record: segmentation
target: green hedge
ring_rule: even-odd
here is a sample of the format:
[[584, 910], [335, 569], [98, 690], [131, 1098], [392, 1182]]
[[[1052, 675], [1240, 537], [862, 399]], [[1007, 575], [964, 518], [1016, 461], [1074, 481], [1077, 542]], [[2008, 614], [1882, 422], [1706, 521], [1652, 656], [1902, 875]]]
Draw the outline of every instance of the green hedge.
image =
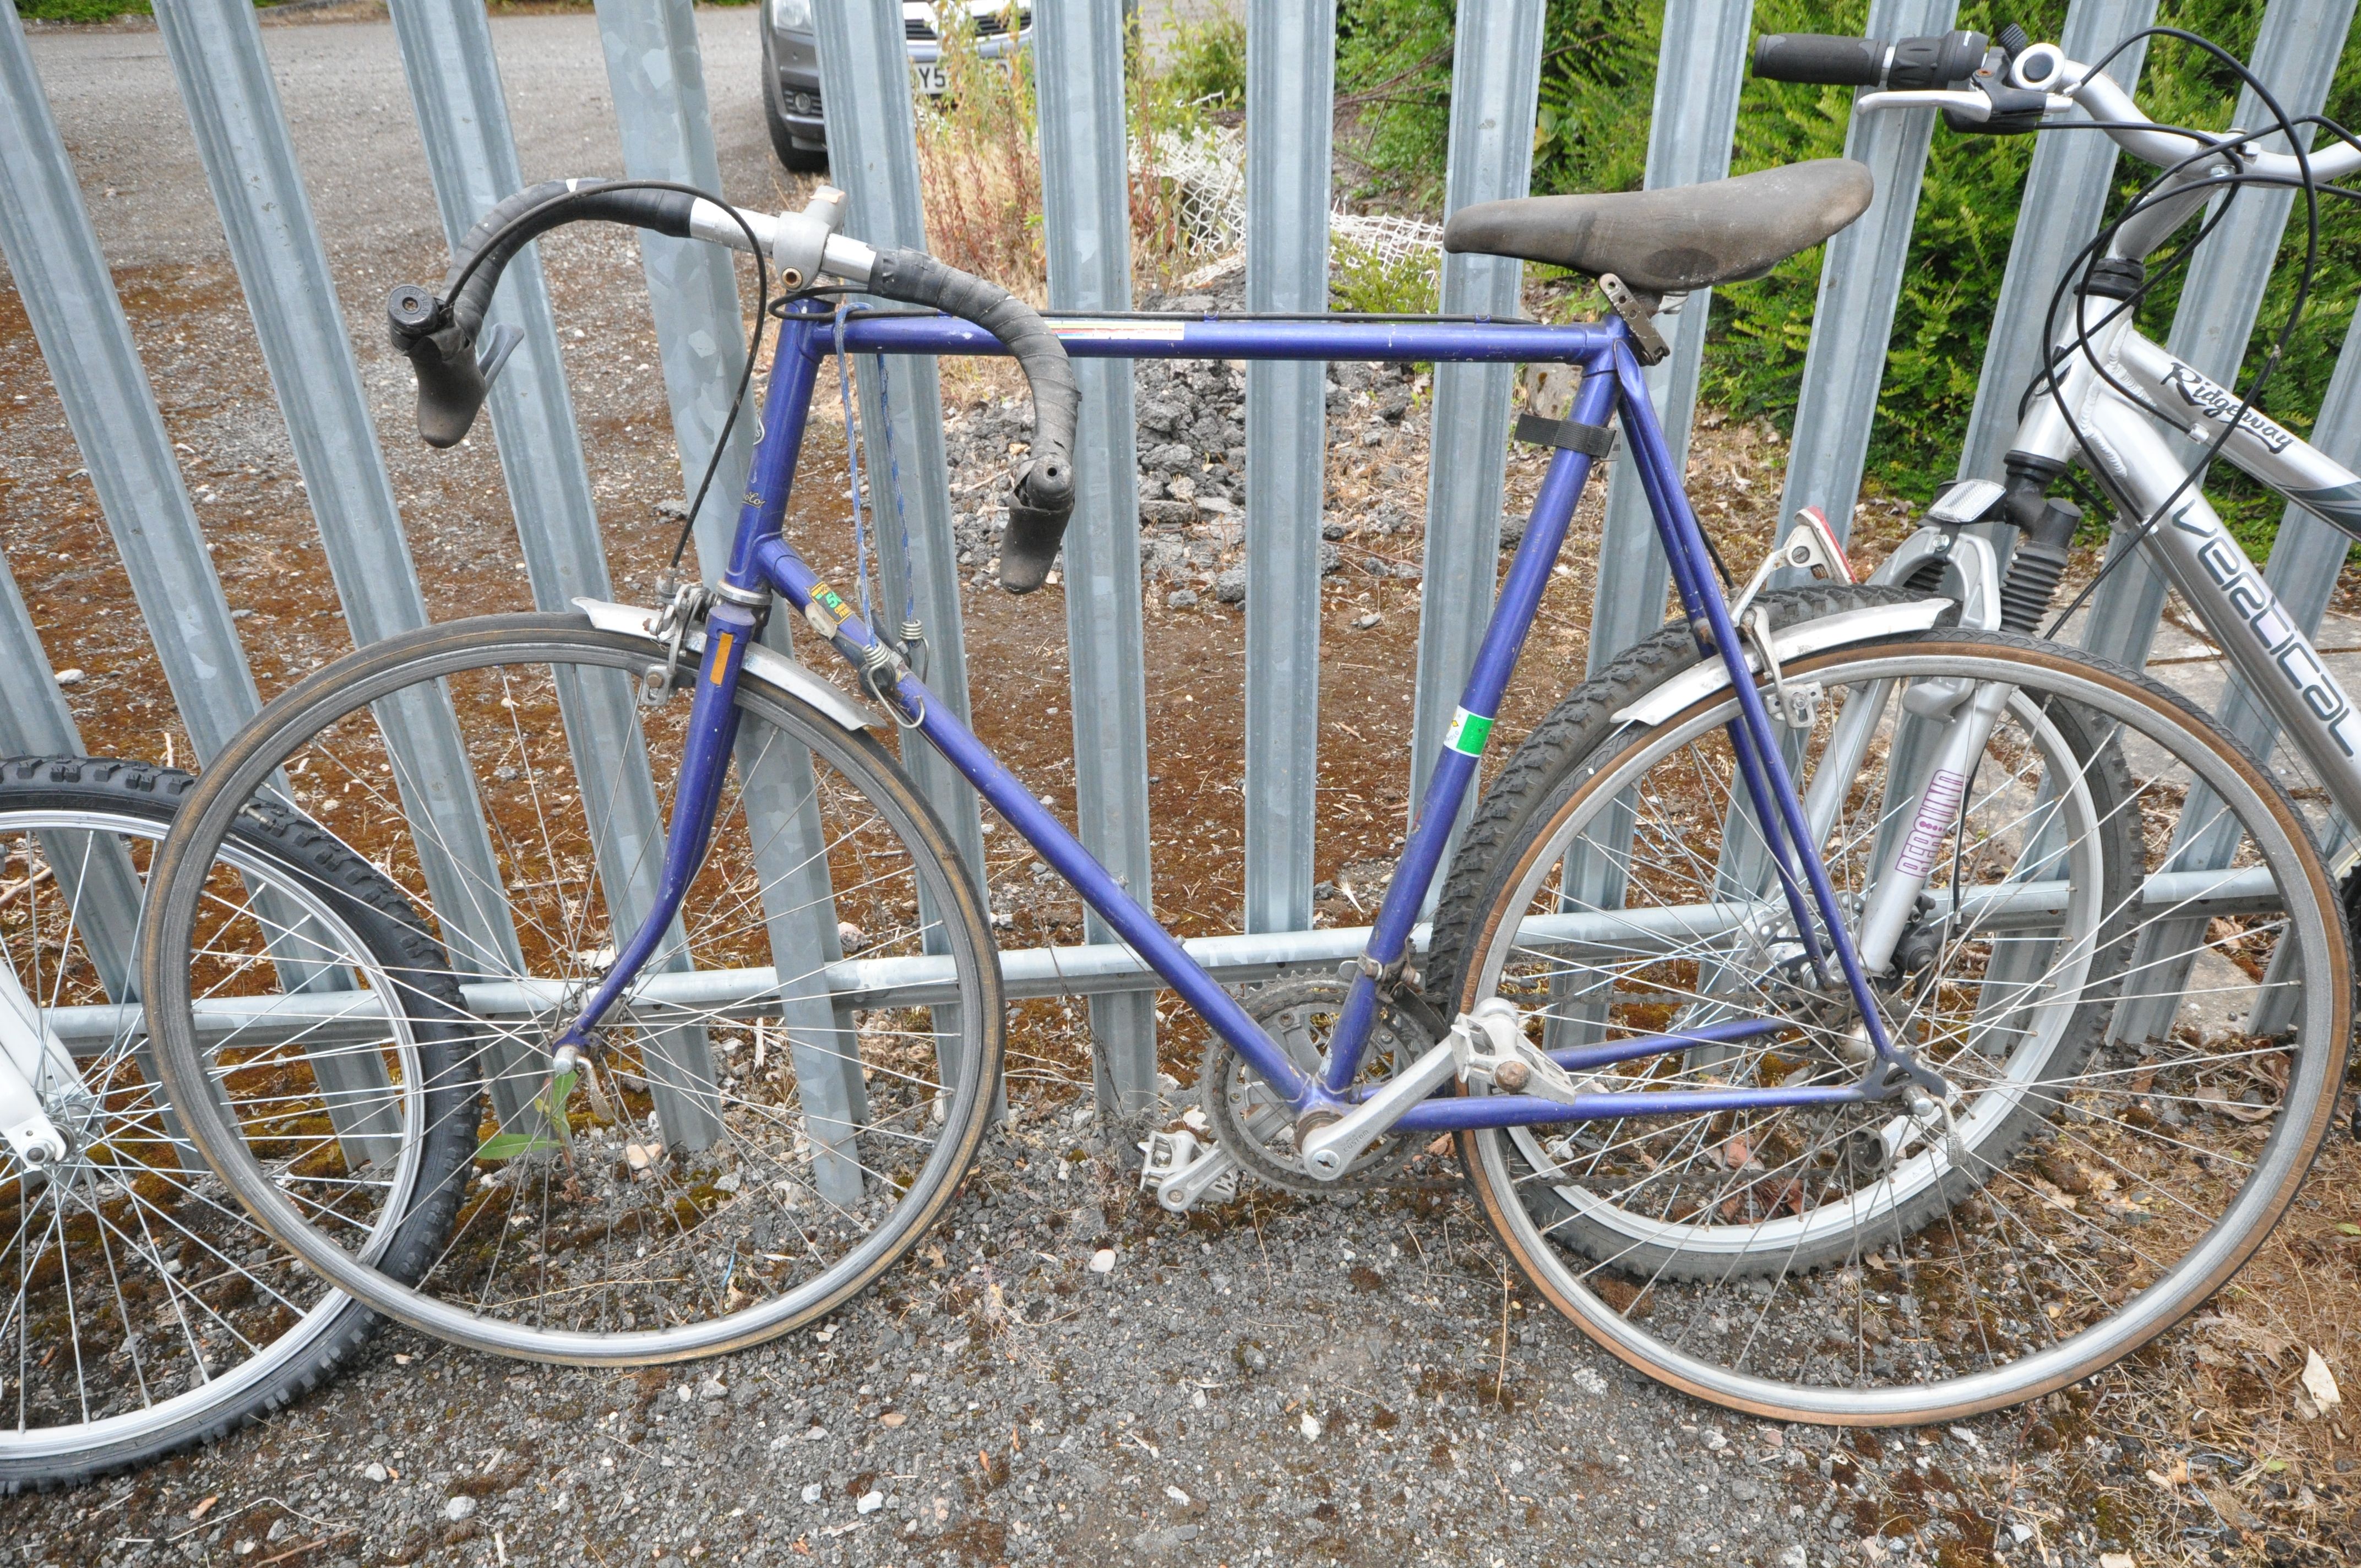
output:
[[[2017, 214], [2033, 138], [1964, 137], [1937, 127], [1869, 456], [1872, 476], [1903, 495], [1922, 497], [1954, 471]], [[1537, 192], [1634, 189], [1642, 182], [1664, 8], [1662, 0], [1552, 0], [1547, 16], [1533, 186]], [[1436, 210], [1447, 137], [1452, 0], [1342, 0], [1339, 93], [1360, 94], [1360, 135], [1350, 143], [1371, 174], [1361, 193]], [[1716, 291], [1702, 393], [1734, 413], [1791, 417], [1817, 293], [1820, 252], [1792, 259], [1763, 280]], [[2324, 391], [2361, 286], [2361, 217], [2334, 202], [2323, 203], [2323, 265], [2302, 330], [2261, 401], [2276, 419], [2305, 432]], [[1735, 172], [1841, 153], [1851, 91], [1749, 81], [1743, 90], [1733, 163]], [[2137, 96], [2156, 119], [2217, 128], [2230, 123], [2237, 82], [2202, 52], [2160, 39], [2151, 43]], [[2242, 59], [2253, 49], [2262, 0], [2167, 0], [2158, 20], [2213, 38]], [[1860, 31], [1867, 0], [1758, 0], [1756, 31]], [[2015, 20], [2036, 38], [2055, 37], [2064, 16], [2063, 0], [2000, 8], [1968, 0], [1957, 25], [1988, 33]], [[2212, 487], [2251, 539], [2266, 539], [2279, 514], [2233, 476]], [[2361, 35], [2347, 43], [2326, 113], [2349, 126], [2361, 122]], [[2259, 319], [2272, 330], [2284, 318], [2301, 248], [2301, 208]], [[2142, 310], [2143, 329], [2163, 337], [2179, 292], [2173, 279]], [[2146, 170], [2119, 170], [2118, 201]]]

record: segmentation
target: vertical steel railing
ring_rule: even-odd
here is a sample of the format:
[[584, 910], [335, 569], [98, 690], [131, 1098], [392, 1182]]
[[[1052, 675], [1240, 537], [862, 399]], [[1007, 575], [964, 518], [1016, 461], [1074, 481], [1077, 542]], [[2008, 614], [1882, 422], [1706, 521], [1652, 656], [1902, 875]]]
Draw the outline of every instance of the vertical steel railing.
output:
[[[1075, 457], [1077, 504], [1063, 552], [1079, 836], [1110, 871], [1151, 906], [1142, 593], [1137, 520], [1139, 510], [1133, 362], [1086, 358], [1073, 364], [1082, 400]], [[1060, 311], [1128, 310], [1131, 303], [1131, 242], [1125, 70], [1126, 20], [1116, 0], [1039, 6], [1035, 38], [1049, 304]], [[1099, 1102], [1129, 1113], [1153, 1106], [1157, 1085], [1155, 997], [1130, 992], [1090, 999]], [[1093, 943], [1114, 939], [1112, 930], [1093, 913], [1086, 916], [1085, 935]]]
[[[1645, 189], [1678, 187], [1717, 180], [1729, 173], [1741, 84], [1751, 40], [1752, 0], [1671, 0], [1665, 8], [1644, 176]], [[1628, 462], [1610, 465], [1588, 647], [1587, 672], [1595, 676], [1616, 655], [1662, 625], [1671, 574], [1642, 486]], [[1710, 291], [1699, 291], [1675, 314], [1658, 319], [1672, 353], [1646, 373], [1667, 444], [1676, 461], [1686, 466], [1711, 301]]]
[[[1316, 828], [1320, 601], [1319, 535], [1324, 484], [1326, 365], [1314, 362], [1257, 362], [1246, 368], [1246, 512], [1245, 866], [1245, 929], [1253, 934], [1310, 927]], [[1334, 0], [1298, 0], [1247, 7], [1246, 300], [1248, 311], [1317, 313], [1328, 309]]]
[[[1936, 115], [1930, 108], [1854, 116], [1848, 130], [1844, 155], [1869, 166], [1877, 189], [1867, 213], [1828, 242], [1824, 256], [1811, 341], [1806, 352], [1780, 512], [1782, 520], [1806, 504], [1821, 506], [1839, 540], [1848, 538], [1874, 423], [1886, 350], [1905, 272]], [[1943, 33], [1952, 27], [1958, 0], [1872, 0], [1866, 33], [1886, 38]]]
[[[0, 19], [0, 236], [198, 754], [216, 749], [256, 707], [253, 682], [14, 10]], [[424, 624], [425, 609], [251, 10], [242, 0], [160, 0], [158, 16], [357, 643]], [[1326, 444], [1323, 367], [1258, 363], [1249, 370], [1246, 927], [1272, 938], [1308, 928], [1315, 833], [1320, 511]], [[1142, 634], [1129, 366], [1084, 364], [1083, 503], [1065, 561], [1081, 831], [1143, 895], [1150, 883]], [[1879, 175], [1877, 206], [1828, 248], [1783, 506], [1820, 503], [1842, 530], [1858, 492], [1931, 127], [1926, 114], [1861, 120], [1847, 145]], [[1123, 27], [1116, 0], [1038, 9], [1039, 104], [1052, 302], [1064, 310], [1122, 309], [1130, 298]], [[1256, 310], [1325, 309], [1334, 22], [1331, 0], [1249, 8], [1247, 299]], [[1448, 367], [1437, 378], [1412, 774], [1422, 784], [1493, 587], [1509, 398], [1507, 370]], [[530, 256], [511, 269], [494, 313], [526, 334], [489, 406], [536, 603], [612, 595], [544, 287]], [[852, 193], [852, 229], [876, 245], [924, 245], [922, 191], [899, 5], [817, 6], [834, 178]], [[2057, 275], [2096, 223], [2115, 160], [2103, 137], [2048, 133], [2037, 142], [1960, 472], [1993, 471], [2040, 354], [2039, 316]], [[483, 13], [468, 0], [419, 0], [394, 17], [446, 234], [454, 236], [522, 182]], [[884, 620], [914, 598], [933, 654], [929, 683], [967, 709], [965, 657], [935, 366], [896, 363], [891, 411], [910, 548], [890, 507], [880, 521]], [[448, 715], [427, 703], [386, 718], [430, 883], [462, 962], [514, 963], [518, 948]], [[713, 186], [719, 178], [692, 13], [685, 0], [598, 8], [628, 172]], [[1524, 190], [1538, 74], [1541, 0], [1464, 0], [1447, 187], [1452, 207]], [[707, 247], [642, 236], [686, 488], [704, 471], [741, 365], [741, 306], [729, 258]], [[1664, 26], [1647, 184], [1690, 184], [1727, 173], [1752, 20], [1747, 0], [1672, 0]], [[2293, 198], [2252, 191], [2197, 254], [2171, 345], [2217, 378], [2235, 370]], [[1636, 484], [1611, 481], [1589, 653], [1593, 669], [1661, 623], [1665, 568]], [[814, 981], [780, 1002], [790, 1043], [851, 1027], [814, 977], [839, 951], [824, 868], [790, 880], [767, 909], [777, 971]], [[0, 586], [0, 747], [71, 751], [82, 743], [12, 581]], [[2273, 0], [2255, 65], [2293, 114], [2323, 104], [2354, 0]], [[1136, 1110], [1154, 1094], [1154, 1011], [1144, 990], [1093, 1001], [1103, 1102]], [[2317, 624], [2345, 541], [2291, 507], [2267, 571], [2298, 618]], [[2098, 596], [2088, 637], [2094, 649], [2137, 663], [2157, 622], [2162, 587], [2133, 563]], [[1664, 324], [1675, 353], [1650, 378], [1676, 451], [1686, 453], [1710, 302], [1702, 293]], [[813, 831], [809, 758], [771, 748], [746, 799], [792, 843]], [[859, 1083], [837, 1051], [798, 1058], [816, 1135], [859, 1118]], [[2086, 59], [2147, 22], [2154, 0], [2075, 0], [2063, 42]], [[1444, 268], [1446, 310], [1513, 310], [1516, 264], [1454, 257]], [[979, 874], [984, 843], [973, 794], [929, 755], [907, 759]], [[2347, 351], [2320, 415], [2317, 444], [2343, 457], [2361, 453], [2361, 372]], [[702, 559], [716, 558], [753, 431], [741, 422], [696, 533]], [[1869, 29], [1890, 36], [1949, 27], [1953, 0], [1877, 0]], [[631, 733], [631, 713], [585, 698], [585, 738]], [[642, 836], [661, 828], [652, 784], [631, 813]], [[880, 388], [862, 375], [863, 420], [882, 429]]]
[[[1507, 448], [1499, 435], [1508, 422], [1515, 367], [1438, 363], [1434, 369], [1427, 515], [1409, 799], [1421, 798], [1488, 620], [1497, 588]], [[1545, 7], [1541, 0], [1459, 0], [1445, 200], [1446, 214], [1473, 203], [1528, 194]], [[1513, 259], [1450, 254], [1442, 259], [1441, 310], [1447, 313], [1520, 314], [1522, 267]], [[1472, 790], [1460, 813], [1463, 825], [1477, 798]]]

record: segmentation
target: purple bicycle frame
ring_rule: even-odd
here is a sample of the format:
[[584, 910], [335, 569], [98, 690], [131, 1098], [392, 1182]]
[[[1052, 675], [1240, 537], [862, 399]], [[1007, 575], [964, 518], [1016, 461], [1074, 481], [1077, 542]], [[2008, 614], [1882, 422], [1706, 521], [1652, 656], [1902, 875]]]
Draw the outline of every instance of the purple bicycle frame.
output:
[[[1052, 319], [1069, 355], [1086, 357], [1565, 363], [1583, 371], [1569, 418], [1595, 427], [1619, 418], [1693, 632], [1728, 668], [1741, 713], [1729, 726], [1741, 777], [1808, 959], [1825, 981], [1831, 951], [1876, 1052], [1869, 1072], [1854, 1085], [1636, 1091], [1582, 1095], [1566, 1103], [1527, 1095], [1436, 1096], [1412, 1107], [1394, 1126], [1402, 1133], [1858, 1102], [1888, 1097], [1924, 1074], [1885, 1031], [1734, 626], [1621, 321], [1554, 327], [1524, 323], [1218, 316], [1097, 316]], [[934, 746], [1109, 926], [1301, 1115], [1345, 1111], [1360, 1098], [1353, 1087], [1377, 1014], [1378, 978], [1400, 964], [1481, 752], [1447, 744], [1429, 781], [1400, 862], [1384, 894], [1321, 1074], [1302, 1073], [1231, 996], [913, 673], [895, 687], [903, 723]], [[808, 619], [817, 596], [839, 652], [856, 662], [878, 639], [784, 538], [783, 521], [819, 367], [836, 347], [832, 313], [809, 302], [783, 315], [760, 436], [722, 588], [754, 602], [772, 589]], [[736, 736], [735, 685], [758, 614], [725, 598], [711, 609], [656, 904], [559, 1044], [581, 1045], [657, 946], [703, 857]], [[1595, 459], [1563, 446], [1555, 450], [1461, 696], [1460, 709], [1489, 729]], [[843, 326], [845, 354], [1001, 355], [1002, 345], [983, 330], [956, 317], [858, 312]], [[1784, 1027], [1779, 1019], [1746, 1019], [1555, 1051], [1553, 1058], [1572, 1070], [1760, 1036]]]

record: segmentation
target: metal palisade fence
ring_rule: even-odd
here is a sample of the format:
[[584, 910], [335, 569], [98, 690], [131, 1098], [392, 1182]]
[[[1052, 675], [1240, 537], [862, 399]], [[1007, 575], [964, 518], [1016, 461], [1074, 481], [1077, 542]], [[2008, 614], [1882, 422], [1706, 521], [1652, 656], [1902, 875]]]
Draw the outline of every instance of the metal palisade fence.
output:
[[[216, 751], [258, 707], [257, 687], [12, 1], [0, 0], [0, 244], [43, 350], [186, 729], [201, 757]], [[249, 0], [156, 0], [159, 21], [356, 644], [423, 625], [427, 612]], [[1357, 952], [1364, 932], [1312, 928], [1324, 398], [1321, 367], [1258, 362], [1248, 370], [1245, 932], [1191, 944], [1224, 977], [1243, 981]], [[1065, 573], [1080, 833], [1134, 890], [1151, 886], [1133, 376], [1127, 362], [1081, 361], [1080, 502]], [[1846, 148], [1876, 174], [1875, 203], [1828, 247], [1783, 506], [1819, 505], [1845, 529], [1857, 497], [1934, 122], [1930, 109], [1856, 120]], [[1247, 302], [1254, 310], [1322, 311], [1327, 304], [1334, 0], [1249, 0], [1246, 211]], [[1127, 309], [1131, 277], [1121, 0], [1037, 0], [1040, 137], [1051, 307]], [[1510, 397], [1510, 367], [1441, 365], [1436, 373], [1411, 788], [1422, 786], [1494, 591]], [[535, 603], [612, 596], [547, 292], [530, 252], [511, 268], [493, 313], [524, 337], [489, 400], [503, 471]], [[851, 232], [877, 247], [925, 244], [901, 0], [825, 0], [816, 5], [834, 181], [851, 193]], [[444, 228], [452, 239], [522, 181], [481, 0], [391, 0], [392, 18]], [[2103, 137], [2047, 131], [2038, 137], [1960, 472], [1996, 478], [2054, 280], [2099, 221], [2116, 152]], [[1453, 208], [1528, 190], [1545, 0], [1459, 0], [1446, 198]], [[597, 14], [630, 176], [719, 184], [689, 0], [598, 0]], [[708, 246], [641, 236], [683, 473], [703, 472], [741, 365], [741, 304], [729, 258]], [[1752, 18], [1747, 0], [1668, 0], [1645, 177], [1654, 188], [1726, 175]], [[930, 682], [965, 707], [967, 681], [938, 384], [931, 362], [916, 361], [891, 405], [912, 539], [907, 571], [934, 651]], [[1103, 1103], [1136, 1111], [1156, 1094], [1154, 978], [1093, 918], [1083, 948], [1004, 954], [1013, 993], [1089, 996]], [[2202, 246], [2169, 338], [2172, 349], [2216, 378], [2235, 371], [2293, 201], [2283, 192], [2250, 194]], [[1610, 484], [1589, 652], [1593, 669], [1657, 625], [1668, 574], [1638, 486], [1619, 469]], [[80, 751], [82, 743], [13, 578], [0, 573], [0, 753]], [[2269, 0], [2253, 65], [2291, 115], [2321, 110], [2355, 0]], [[2290, 507], [2267, 571], [2291, 610], [2318, 624], [2346, 540]], [[2136, 664], [2157, 624], [2163, 585], [2136, 563], [2107, 580], [2086, 635], [2092, 648]], [[1675, 352], [1649, 373], [1676, 452], [1686, 450], [1708, 311], [1702, 296], [1664, 323]], [[1446, 257], [1443, 309], [1510, 313], [1519, 300], [1518, 263]], [[2087, 59], [2154, 20], [2155, 0], [2073, 0], [2060, 41]], [[2361, 352], [2342, 356], [2313, 439], [2343, 462], [2361, 461]], [[972, 864], [983, 864], [978, 801], [949, 768], [922, 754], [909, 762]], [[1872, 0], [1866, 32], [1887, 38], [1950, 28], [1956, 0]], [[420, 775], [461, 764], [434, 714], [386, 718]], [[115, 901], [108, 929], [127, 944], [137, 886], [127, 861], [91, 872], [86, 899]], [[475, 927], [444, 933], [456, 948], [514, 954], [504, 912], [455, 897]], [[694, 532], [708, 573], [722, 559], [736, 487], [719, 484]], [[454, 858], [492, 864], [481, 822], [436, 825]], [[741, 422], [723, 464], [743, 471], [752, 432]], [[902, 561], [885, 552], [887, 603], [900, 598]], [[654, 814], [652, 787], [621, 808]], [[864, 419], [886, 417], [865, 385]]]

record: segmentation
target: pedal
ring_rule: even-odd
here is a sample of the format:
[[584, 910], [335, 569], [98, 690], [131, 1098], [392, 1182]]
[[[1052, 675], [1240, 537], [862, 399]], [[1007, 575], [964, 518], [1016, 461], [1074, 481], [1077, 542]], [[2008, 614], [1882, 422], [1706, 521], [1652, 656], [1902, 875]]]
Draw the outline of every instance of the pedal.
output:
[[1173, 1212], [1186, 1212], [1209, 1198], [1223, 1203], [1236, 1196], [1240, 1168], [1236, 1161], [1215, 1143], [1201, 1143], [1195, 1132], [1185, 1128], [1154, 1133], [1139, 1145], [1144, 1156], [1140, 1182], [1142, 1189], [1154, 1188], [1160, 1206]]
[[1462, 1081], [1480, 1081], [1504, 1093], [1524, 1094], [1569, 1104], [1580, 1094], [1592, 1091], [1588, 1078], [1578, 1081], [1523, 1036], [1522, 1018], [1512, 1003], [1496, 996], [1479, 1003], [1472, 1014], [1465, 1014], [1446, 1040], [1454, 1048], [1455, 1071]]

